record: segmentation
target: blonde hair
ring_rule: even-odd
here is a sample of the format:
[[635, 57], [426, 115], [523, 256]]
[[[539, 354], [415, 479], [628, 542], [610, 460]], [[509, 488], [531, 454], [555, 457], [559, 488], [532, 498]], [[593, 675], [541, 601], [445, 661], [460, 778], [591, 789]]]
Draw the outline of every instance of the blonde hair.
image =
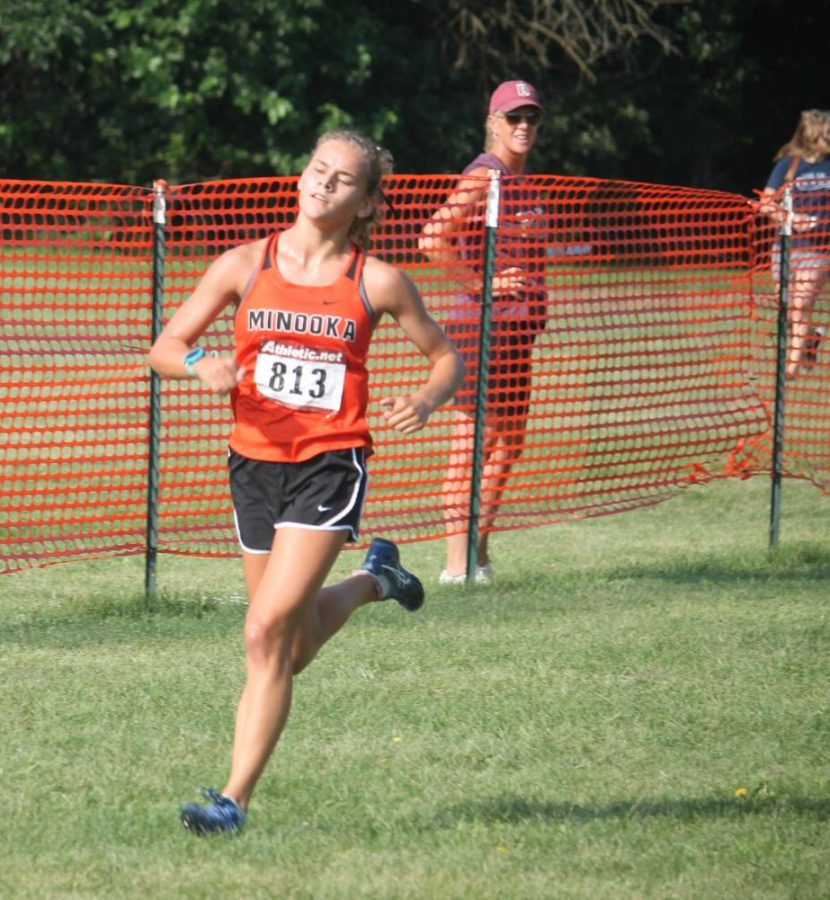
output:
[[495, 135], [489, 123], [490, 114], [489, 113], [485, 121], [485, 137], [483, 147], [483, 152], [489, 153], [495, 142]]
[[349, 230], [348, 236], [350, 240], [364, 250], [369, 246], [372, 231], [380, 221], [385, 206], [389, 205], [382, 189], [382, 179], [393, 172], [393, 158], [389, 151], [363, 135], [348, 129], [336, 129], [320, 135], [312, 151], [312, 156], [325, 142], [336, 141], [346, 143], [358, 149], [366, 162], [366, 193], [372, 200], [372, 211], [367, 217], [355, 218]]
[[802, 111], [795, 131], [791, 139], [779, 149], [773, 160], [778, 161], [788, 156], [798, 156], [809, 162], [819, 162], [830, 153], [830, 111], [826, 110], [813, 109]]

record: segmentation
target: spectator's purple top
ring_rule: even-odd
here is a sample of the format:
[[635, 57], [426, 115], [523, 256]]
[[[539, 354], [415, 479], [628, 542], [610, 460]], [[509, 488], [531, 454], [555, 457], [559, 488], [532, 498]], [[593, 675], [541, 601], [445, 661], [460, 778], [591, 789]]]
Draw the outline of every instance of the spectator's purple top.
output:
[[[492, 153], [485, 152], [478, 155], [463, 171], [464, 175], [483, 167], [500, 172], [504, 176], [509, 176], [510, 180], [506, 185], [502, 182], [500, 192], [499, 225], [494, 268], [496, 273], [510, 266], [519, 266], [528, 274], [528, 286], [543, 285], [545, 246], [547, 237], [545, 209], [534, 189], [522, 186], [522, 177], [514, 175], [501, 159]], [[465, 257], [477, 271], [483, 266], [483, 227], [476, 235], [464, 240]], [[528, 175], [530, 170], [525, 166], [521, 175]], [[482, 208], [480, 220], [484, 213]]]

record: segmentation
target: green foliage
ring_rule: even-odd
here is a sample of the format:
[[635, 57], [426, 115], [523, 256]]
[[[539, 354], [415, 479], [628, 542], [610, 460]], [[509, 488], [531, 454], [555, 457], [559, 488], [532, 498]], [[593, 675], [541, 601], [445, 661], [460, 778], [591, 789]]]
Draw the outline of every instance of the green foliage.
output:
[[413, 34], [400, 24], [385, 21], [363, 3], [350, 0], [334, 5], [318, 0], [241, 0], [231, 5], [212, 0], [144, 0], [140, 2], [82, 0], [75, 3], [23, 3], [0, 33], [2, 135], [5, 172], [23, 177], [93, 179], [142, 184], [156, 177], [183, 180], [229, 175], [282, 174], [296, 172], [319, 130], [353, 124], [381, 140], [399, 124], [401, 101], [414, 68], [440, 69], [431, 49], [422, 60], [407, 45]]
[[[771, 168], [773, 154], [793, 133], [800, 109], [829, 106], [824, 67], [826, 5], [812, 0], [795, 9], [781, 0], [759, 0], [750, 4], [736, 0], [696, 0], [664, 12], [675, 50], [667, 55], [650, 43], [640, 42], [631, 58], [610, 60], [597, 84], [576, 88], [565, 101], [571, 113], [592, 124], [606, 123], [615, 143], [608, 148], [595, 144], [593, 151], [578, 154], [567, 136], [574, 130], [566, 126], [559, 142], [568, 170], [603, 176], [722, 189], [747, 194], [763, 186]], [[634, 119], [622, 117], [620, 113], [625, 107], [635, 110]]]
[[[673, 42], [674, 52], [638, 27], [626, 38], [624, 29], [595, 61], [592, 81], [558, 43], [542, 40], [546, 64], [530, 53], [522, 55], [522, 36], [511, 32], [509, 15], [481, 37], [466, 5], [419, 0], [391, 4], [362, 0], [143, 0], [0, 0], [0, 160], [6, 177], [108, 181], [144, 184], [162, 176], [172, 181], [296, 173], [320, 130], [349, 124], [367, 132], [393, 149], [399, 172], [457, 172], [480, 147], [487, 96], [498, 80], [520, 76], [537, 83], [546, 99], [547, 119], [532, 161], [537, 171], [681, 183], [747, 192], [763, 183], [773, 151], [791, 134], [799, 109], [824, 105], [822, 4], [807, 2], [794, 14], [783, 0], [702, 0], [674, 4], [643, 2], [642, 7]], [[463, 20], [478, 44], [464, 51], [463, 36], [448, 30]], [[593, 0], [581, 4], [591, 14]]]

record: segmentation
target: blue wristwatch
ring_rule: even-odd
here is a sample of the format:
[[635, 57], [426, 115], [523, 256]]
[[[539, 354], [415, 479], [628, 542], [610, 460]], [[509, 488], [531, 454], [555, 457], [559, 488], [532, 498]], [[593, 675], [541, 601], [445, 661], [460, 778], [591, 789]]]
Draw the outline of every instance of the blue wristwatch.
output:
[[188, 374], [195, 377], [194, 365], [207, 355], [205, 350], [200, 347], [196, 347], [189, 350], [184, 357], [184, 365]]

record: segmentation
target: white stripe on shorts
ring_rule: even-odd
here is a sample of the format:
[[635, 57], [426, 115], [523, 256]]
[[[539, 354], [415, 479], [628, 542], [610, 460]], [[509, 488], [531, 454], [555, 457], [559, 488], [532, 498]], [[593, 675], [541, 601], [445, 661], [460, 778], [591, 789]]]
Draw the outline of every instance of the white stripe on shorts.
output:
[[[365, 482], [366, 490], [363, 494], [364, 500], [368, 489], [368, 472], [365, 465], [359, 457], [356, 448], [351, 449], [352, 459], [355, 469], [359, 472], [359, 476], [355, 483], [353, 493], [349, 503], [345, 508], [328, 521], [323, 523], [320, 527], [325, 527], [332, 526], [344, 516], [351, 512], [360, 497], [361, 487]], [[358, 522], [359, 517], [362, 513], [362, 509], [358, 511]], [[356, 533], [353, 537], [357, 538]]]

